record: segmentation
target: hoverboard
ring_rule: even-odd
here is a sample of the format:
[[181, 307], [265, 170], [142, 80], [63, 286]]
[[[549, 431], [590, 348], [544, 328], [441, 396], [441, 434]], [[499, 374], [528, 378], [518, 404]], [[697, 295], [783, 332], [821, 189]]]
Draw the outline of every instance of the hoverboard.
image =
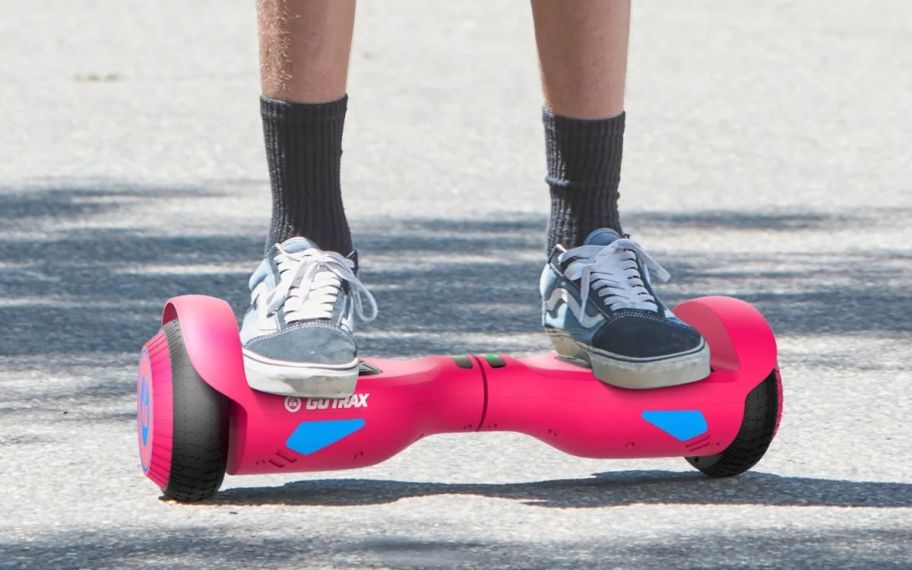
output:
[[340, 399], [285, 397], [254, 391], [246, 383], [236, 317], [226, 301], [206, 296], [182, 296], [169, 299], [163, 310], [161, 330], [146, 343], [140, 357], [137, 400], [138, 436], [142, 470], [171, 500], [190, 501], [204, 500], [217, 492], [226, 472], [232, 475], [338, 470], [364, 467], [384, 461], [420, 439], [434, 434], [487, 431], [512, 431], [527, 434], [571, 455], [593, 458], [637, 458], [681, 456], [700, 471], [712, 477], [734, 476], [748, 470], [762, 458], [777, 430], [782, 408], [782, 392], [774, 335], [761, 314], [748, 303], [729, 297], [705, 297], [683, 302], [673, 312], [701, 332], [711, 349], [711, 373], [707, 378], [690, 384], [647, 390], [617, 388], [597, 380], [588, 369], [548, 352], [519, 358], [494, 354], [426, 357], [412, 360], [364, 359], [354, 395]]

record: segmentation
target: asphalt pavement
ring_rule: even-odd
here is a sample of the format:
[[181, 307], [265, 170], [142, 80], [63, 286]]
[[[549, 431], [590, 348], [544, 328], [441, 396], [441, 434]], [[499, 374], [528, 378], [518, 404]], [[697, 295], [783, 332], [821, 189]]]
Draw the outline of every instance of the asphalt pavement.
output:
[[[385, 464], [349, 472], [227, 478], [222, 492], [209, 502], [188, 506], [166, 502], [139, 469], [135, 430], [135, 368], [141, 344], [154, 333], [162, 301], [181, 293], [207, 293], [244, 306], [246, 279], [261, 255], [270, 202], [258, 112], [254, 4], [238, 1], [47, 0], [5, 3], [0, 25], [0, 568], [304, 568], [912, 568], [912, 324], [912, 3], [895, 0], [641, 2], [634, 7], [621, 206], [624, 225], [674, 276], [659, 292], [670, 302], [705, 294], [735, 295], [757, 304], [777, 333], [786, 400], [780, 432], [761, 464], [737, 479], [708, 481], [681, 459], [601, 461], [569, 457], [516, 433], [427, 437]], [[538, 324], [537, 278], [543, 261], [547, 198], [534, 45], [529, 5], [506, 0], [433, 2], [377, 0], [360, 4], [356, 28], [344, 160], [344, 193], [366, 282], [378, 299], [381, 317], [360, 332], [363, 353], [397, 357], [473, 351], [531, 353], [549, 348]]]

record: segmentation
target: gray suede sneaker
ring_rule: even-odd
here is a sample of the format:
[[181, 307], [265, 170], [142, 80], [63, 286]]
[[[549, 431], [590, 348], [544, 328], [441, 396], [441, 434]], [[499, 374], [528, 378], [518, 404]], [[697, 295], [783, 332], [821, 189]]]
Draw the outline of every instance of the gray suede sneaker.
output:
[[[311, 242], [300, 236], [273, 246], [249, 280], [251, 302], [240, 331], [246, 377], [251, 388], [268, 393], [306, 397], [341, 398], [354, 393], [359, 370], [356, 342], [352, 336], [355, 317], [365, 322], [372, 320], [378, 315], [375, 299], [357, 277], [357, 257], [355, 251], [345, 257], [335, 252], [322, 251]], [[363, 302], [366, 298], [370, 311], [365, 313]]]

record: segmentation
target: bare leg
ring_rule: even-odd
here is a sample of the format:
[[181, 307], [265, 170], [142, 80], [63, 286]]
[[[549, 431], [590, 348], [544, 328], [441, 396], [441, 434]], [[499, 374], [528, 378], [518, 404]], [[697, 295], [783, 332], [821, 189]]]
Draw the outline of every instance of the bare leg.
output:
[[532, 4], [545, 104], [555, 114], [568, 117], [590, 119], [616, 116], [623, 112], [630, 11], [630, 0], [532, 0]]
[[559, 244], [569, 248], [581, 245], [592, 232], [600, 228], [610, 228], [622, 234], [618, 207], [620, 172], [625, 123], [624, 96], [630, 11], [630, 0], [532, 0], [532, 4], [545, 104], [543, 114], [551, 204], [551, 212], [547, 234], [547, 247], [550, 252]]
[[355, 10], [355, 0], [257, 0], [262, 92], [265, 97], [294, 102], [320, 103], [338, 100], [345, 95]]

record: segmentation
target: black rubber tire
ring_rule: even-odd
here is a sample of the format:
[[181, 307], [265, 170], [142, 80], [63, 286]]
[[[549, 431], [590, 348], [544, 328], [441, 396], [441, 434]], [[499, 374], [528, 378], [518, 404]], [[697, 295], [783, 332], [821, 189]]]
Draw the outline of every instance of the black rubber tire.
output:
[[184, 345], [182, 332], [178, 321], [174, 320], [164, 325], [170, 355], [172, 378], [173, 442], [171, 464], [168, 483], [163, 492], [166, 498], [184, 502], [193, 502], [209, 498], [217, 492], [225, 476], [229, 439], [229, 402], [224, 396], [214, 390], [202, 379], [194, 368]]
[[706, 475], [713, 477], [729, 477], [741, 474], [755, 465], [765, 454], [777, 430], [780, 413], [781, 388], [775, 370], [750, 392], [745, 400], [743, 420], [738, 433], [731, 445], [721, 453], [713, 456], [699, 457], [684, 457], [688, 462]]

